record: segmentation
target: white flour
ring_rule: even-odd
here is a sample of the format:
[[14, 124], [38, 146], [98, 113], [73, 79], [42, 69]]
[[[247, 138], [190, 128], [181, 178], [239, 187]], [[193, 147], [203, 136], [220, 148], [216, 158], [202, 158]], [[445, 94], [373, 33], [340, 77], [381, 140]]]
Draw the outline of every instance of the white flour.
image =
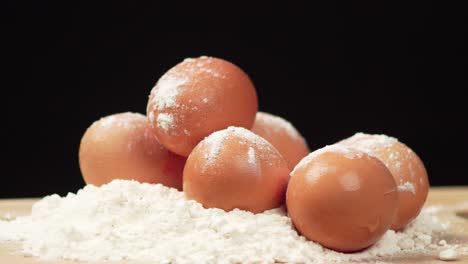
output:
[[[224, 145], [224, 141], [230, 137], [237, 137], [240, 139], [239, 144], [248, 144], [255, 147], [249, 147], [247, 154], [248, 161], [250, 165], [254, 168], [258, 168], [257, 159], [263, 160], [267, 160], [273, 155], [280, 155], [276, 149], [267, 141], [261, 137], [246, 129], [241, 127], [230, 126], [228, 128], [214, 132], [205, 138], [201, 143], [207, 145], [209, 148], [209, 152], [205, 155], [205, 159], [208, 161], [206, 165], [210, 166], [214, 163], [220, 154], [223, 150]], [[255, 149], [262, 150], [256, 153]]]
[[254, 168], [257, 168], [257, 165], [256, 156], [254, 148], [250, 147], [249, 146], [248, 153], [248, 161], [250, 165]]
[[165, 113], [159, 113], [157, 119], [157, 125], [163, 129], [167, 132], [168, 130], [174, 126], [174, 119], [173, 115]]
[[[256, 118], [262, 121], [264, 122], [262, 123], [272, 124], [271, 128], [276, 132], [278, 132], [281, 130], [286, 131], [286, 132], [290, 137], [294, 139], [304, 141], [305, 143], [305, 140], [293, 125], [288, 121], [278, 116], [273, 115], [269, 113], [263, 112], [258, 112]], [[271, 132], [268, 130], [265, 131], [269, 134]]]
[[356, 158], [358, 159], [362, 158], [363, 154], [362, 152], [356, 149], [344, 146], [338, 145], [334, 144], [336, 145], [328, 145], [324, 147], [314, 151], [310, 153], [299, 162], [291, 173], [292, 174], [294, 174], [296, 170], [303, 168], [305, 166], [318, 156], [328, 152], [339, 153], [344, 155], [344, 157], [351, 160]]
[[[174, 116], [170, 114], [166, 113], [166, 110], [173, 108], [178, 108], [179, 106], [177, 102], [177, 99], [182, 90], [187, 83], [187, 81], [185, 78], [173, 73], [174, 72], [169, 71], [166, 75], [161, 78], [151, 92], [152, 97], [150, 106], [148, 110], [148, 115], [150, 120], [153, 125], [156, 118], [157, 127], [160, 127], [167, 133], [175, 127], [176, 120], [174, 120]], [[154, 110], [158, 110], [158, 116], [156, 117], [154, 115]]]
[[168, 77], [164, 77], [160, 79], [156, 85], [156, 89], [153, 90], [154, 94], [153, 101], [154, 99], [154, 104], [158, 110], [164, 110], [170, 108], [177, 107], [177, 103], [176, 101], [182, 87], [185, 86], [187, 81], [182, 78], [178, 76], [175, 76], [168, 74]]
[[[116, 180], [101, 187], [88, 186], [74, 194], [70, 193], [65, 198], [54, 195], [46, 197], [34, 205], [31, 216], [20, 217], [14, 220], [0, 220], [0, 240], [21, 240], [24, 253], [48, 259], [56, 259], [61, 258], [88, 261], [129, 259], [134, 260], [148, 260], [160, 263], [271, 263], [278, 262], [299, 263], [326, 263], [358, 260], [381, 261], [404, 252], [414, 253], [443, 248], [447, 246], [445, 242], [437, 244], [432, 234], [445, 228], [427, 209], [403, 232], [388, 231], [374, 246], [362, 252], [353, 254], [343, 254], [323, 248], [318, 244], [308, 241], [297, 233], [282, 209], [275, 209], [259, 214], [238, 210], [228, 212], [218, 209], [204, 209], [198, 202], [186, 200], [183, 193], [161, 185], [141, 184], [130, 181]], [[451, 257], [444, 253], [443, 257]]]
[[398, 191], [401, 192], [411, 192], [412, 194], [416, 194], [416, 192], [415, 188], [413, 184], [409, 182], [405, 182], [405, 183], [398, 186]]

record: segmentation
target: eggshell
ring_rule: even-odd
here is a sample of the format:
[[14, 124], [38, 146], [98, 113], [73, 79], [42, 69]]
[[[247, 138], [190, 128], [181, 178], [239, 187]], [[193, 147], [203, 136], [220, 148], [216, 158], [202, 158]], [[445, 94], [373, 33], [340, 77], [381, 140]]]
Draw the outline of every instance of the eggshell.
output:
[[116, 179], [136, 180], [140, 182], [153, 183], [159, 183], [182, 190], [182, 173], [185, 162], [185, 158], [177, 155], [170, 152], [161, 145], [153, 135], [146, 117], [137, 113], [121, 113], [105, 117], [93, 123], [86, 131], [81, 141], [79, 152], [79, 158], [81, 171], [86, 184], [101, 185]]
[[305, 140], [292, 124], [283, 118], [264, 112], [258, 112], [251, 131], [267, 140], [280, 152], [287, 162], [289, 167], [291, 170], [296, 166], [299, 161], [310, 153], [310, 151]]
[[147, 107], [147, 113], [153, 132], [164, 146], [175, 153], [187, 157], [197, 143], [213, 132], [232, 126], [244, 127], [250, 129], [254, 121], [258, 106], [257, 97], [254, 85], [245, 72], [235, 65], [222, 59], [210, 57], [202, 57], [194, 59], [187, 59], [173, 67], [161, 77], [151, 92]]
[[228, 211], [237, 208], [257, 213], [280, 206], [284, 203], [285, 193], [290, 171], [285, 160], [273, 146], [261, 137], [243, 128], [235, 127], [231, 127], [213, 133], [198, 144], [189, 156], [183, 174], [183, 189], [187, 198], [196, 200], [207, 208], [220, 208]]
[[398, 197], [395, 183], [390, 172], [383, 163], [376, 158], [357, 150], [341, 146], [332, 145], [315, 151], [303, 159], [292, 172], [287, 191], [286, 202], [289, 214], [297, 230], [307, 238], [331, 249], [343, 252], [352, 252], [364, 249], [375, 243], [388, 229], [395, 218], [398, 202]]
[[399, 207], [396, 219], [391, 228], [395, 230], [401, 230], [414, 219], [418, 216], [427, 198], [429, 187], [429, 182], [427, 173], [423, 163], [416, 153], [404, 144], [400, 142], [396, 139], [385, 135], [374, 135], [358, 133], [353, 136], [338, 143], [344, 145], [351, 146], [371, 154], [378, 158], [388, 167], [392, 174], [398, 187], [399, 197]]

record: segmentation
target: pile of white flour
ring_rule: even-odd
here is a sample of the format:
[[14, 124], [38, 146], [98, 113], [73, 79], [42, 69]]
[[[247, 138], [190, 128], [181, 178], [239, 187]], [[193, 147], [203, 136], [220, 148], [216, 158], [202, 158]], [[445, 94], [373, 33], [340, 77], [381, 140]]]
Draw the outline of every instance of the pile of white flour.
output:
[[21, 240], [24, 253], [48, 259], [56, 259], [61, 258], [87, 261], [128, 259], [135, 260], [149, 260], [164, 263], [250, 263], [254, 262], [263, 263], [285, 262], [290, 263], [324, 263], [365, 260], [378, 261], [386, 257], [404, 252], [413, 253], [442, 248], [432, 236], [445, 228], [429, 211], [425, 211], [403, 232], [388, 231], [376, 245], [360, 253], [344, 254], [323, 248], [319, 244], [308, 241], [297, 233], [282, 208], [259, 214], [238, 210], [228, 212], [218, 209], [204, 209], [198, 202], [186, 200], [183, 193], [160, 185], [142, 184], [130, 181], [116, 180], [101, 187], [88, 186], [74, 194], [70, 193], [65, 197], [54, 195], [48, 196], [35, 204], [31, 215], [8, 221], [0, 221], [0, 241]]

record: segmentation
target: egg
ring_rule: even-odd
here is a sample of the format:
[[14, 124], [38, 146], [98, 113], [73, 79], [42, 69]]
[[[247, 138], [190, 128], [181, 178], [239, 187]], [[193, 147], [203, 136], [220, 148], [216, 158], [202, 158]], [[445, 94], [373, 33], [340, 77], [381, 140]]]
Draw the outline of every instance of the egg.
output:
[[292, 173], [287, 190], [286, 203], [289, 215], [294, 225], [301, 234], [310, 240], [315, 241], [328, 248], [342, 252], [353, 252], [362, 250], [372, 245], [389, 229], [396, 215], [398, 203], [398, 195], [396, 189], [396, 185], [390, 172], [380, 160], [362, 151], [342, 146], [332, 145], [315, 151], [304, 158], [295, 168]]
[[397, 216], [391, 228], [395, 230], [401, 230], [409, 223], [418, 216], [424, 204], [428, 194], [429, 186], [429, 182], [427, 173], [423, 163], [416, 153], [404, 144], [400, 142], [396, 139], [385, 135], [374, 135], [358, 133], [353, 136], [338, 143], [344, 145], [351, 146], [371, 154], [380, 159], [388, 168], [392, 174], [398, 187], [399, 199], [399, 206]]
[[267, 140], [280, 152], [287, 162], [289, 167], [291, 170], [296, 166], [299, 161], [310, 153], [310, 151], [305, 140], [292, 124], [283, 118], [264, 112], [258, 112], [251, 131]]
[[135, 180], [140, 182], [151, 183], [159, 183], [182, 190], [182, 173], [185, 162], [185, 158], [177, 155], [170, 152], [161, 145], [153, 135], [146, 117], [141, 114], [127, 112], [108, 116], [100, 119], [92, 124], [86, 131], [81, 140], [79, 151], [79, 161], [82, 174], [86, 183], [98, 186], [109, 182], [115, 179]]
[[172, 68], [161, 77], [151, 92], [147, 107], [147, 114], [153, 131], [160, 143], [173, 152], [187, 157], [194, 147], [205, 137], [216, 131], [232, 126], [243, 127], [250, 129], [254, 121], [258, 107], [257, 96], [254, 85], [245, 72], [235, 65], [227, 61], [216, 58], [203, 56], [195, 59], [186, 59]]
[[183, 189], [188, 199], [196, 200], [206, 208], [218, 208], [228, 211], [237, 208], [256, 213], [278, 207], [284, 203], [285, 193], [290, 171], [285, 160], [277, 150], [266, 140], [246, 129], [238, 127], [231, 127], [213, 133], [199, 143], [193, 150], [189, 156], [183, 174]]

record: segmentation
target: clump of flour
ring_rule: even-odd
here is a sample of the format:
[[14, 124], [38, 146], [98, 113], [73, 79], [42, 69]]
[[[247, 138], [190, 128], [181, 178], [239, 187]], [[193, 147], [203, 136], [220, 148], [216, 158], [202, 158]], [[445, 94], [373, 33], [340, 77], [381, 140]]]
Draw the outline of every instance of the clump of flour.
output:
[[[166, 113], [167, 110], [181, 107], [177, 101], [180, 94], [184, 88], [187, 84], [188, 80], [184, 77], [169, 71], [157, 82], [156, 86], [152, 89], [150, 97], [150, 102], [148, 110], [148, 116], [152, 124], [156, 121], [157, 126], [162, 128], [166, 133], [173, 129], [175, 125], [175, 120], [173, 115]], [[155, 111], [159, 112], [158, 113], [157, 118], [155, 115]]]
[[409, 182], [405, 182], [405, 183], [398, 186], [398, 191], [401, 192], [409, 192], [413, 194], [417, 193], [416, 192], [415, 188], [413, 184]]
[[181, 88], [185, 86], [187, 81], [185, 79], [178, 76], [168, 74], [168, 76], [160, 79], [156, 85], [155, 89], [153, 90], [154, 96], [153, 95], [154, 104], [158, 110], [164, 110], [170, 108], [177, 107], [177, 97], [179, 96]]
[[174, 126], [174, 119], [173, 115], [165, 113], [159, 113], [157, 119], [157, 125], [167, 132], [168, 130]]
[[430, 213], [423, 211], [419, 217], [403, 232], [388, 231], [374, 246], [362, 252], [353, 254], [344, 254], [326, 249], [316, 243], [308, 241], [297, 233], [284, 210], [280, 208], [256, 214], [236, 209], [228, 212], [218, 209], [204, 209], [199, 203], [185, 198], [183, 192], [157, 184], [142, 184], [132, 181], [116, 180], [100, 187], [88, 186], [74, 194], [70, 193], [65, 197], [54, 195], [48, 196], [33, 205], [31, 216], [20, 217], [10, 221], [0, 220], [0, 240], [22, 240], [23, 253], [47, 259], [57, 259], [61, 258], [86, 261], [113, 260], [129, 259], [153, 261], [163, 263], [253, 263], [272, 263], [276, 262], [299, 263], [325, 263], [367, 260], [378, 261], [383, 258], [404, 252], [422, 252], [438, 246], [431, 236], [443, 227]]

